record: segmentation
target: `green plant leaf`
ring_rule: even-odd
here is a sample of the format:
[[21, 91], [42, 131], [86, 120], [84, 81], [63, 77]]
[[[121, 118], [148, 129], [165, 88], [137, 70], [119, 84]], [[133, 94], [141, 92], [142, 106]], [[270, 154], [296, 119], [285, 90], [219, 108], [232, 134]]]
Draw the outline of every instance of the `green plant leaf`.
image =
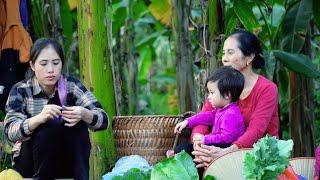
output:
[[216, 180], [216, 178], [215, 177], [211, 175], [208, 175], [204, 177], [204, 180]]
[[152, 64], [152, 50], [150, 46], [147, 46], [139, 52], [140, 56], [139, 62], [138, 79], [139, 81], [146, 80], [148, 79], [148, 75]]
[[226, 21], [225, 28], [226, 26], [225, 33], [225, 37], [228, 37], [235, 29], [238, 23], [238, 20], [236, 15], [233, 9], [228, 9], [226, 12], [226, 19], [225, 23]]
[[179, 153], [174, 157], [181, 162], [189, 175], [190, 178], [193, 179], [199, 179], [199, 176], [196, 168], [191, 156], [186, 153]]
[[288, 157], [290, 157], [290, 153], [293, 147], [293, 143], [294, 144], [292, 140], [291, 139], [289, 140], [279, 140], [277, 145], [278, 145], [279, 152], [279, 156]]
[[265, 67], [262, 69], [264, 70], [266, 75], [267, 75], [267, 78], [272, 80], [274, 75], [276, 60], [274, 56], [272, 51], [268, 51], [270, 52], [265, 52], [264, 55], [265, 63]]
[[155, 165], [151, 172], [151, 179], [164, 180], [170, 179], [173, 180], [195, 180], [199, 179], [195, 165], [193, 161], [192, 160], [191, 156], [184, 151], [181, 152], [175, 155], [175, 157], [165, 159], [161, 161]]
[[141, 17], [146, 13], [149, 11], [147, 6], [146, 5], [144, 1], [143, 1], [137, 0], [139, 1], [135, 1], [133, 7], [134, 5], [133, 10], [135, 20], [137, 20]]
[[118, 176], [112, 177], [112, 180], [150, 180], [151, 171], [150, 170], [148, 171], [144, 171], [138, 168], [133, 168], [129, 170], [122, 176]]
[[320, 76], [320, 72], [316, 69], [316, 65], [312, 63], [310, 57], [309, 59], [306, 55], [300, 54], [294, 54], [279, 50], [273, 50], [273, 52], [276, 58], [281, 61], [281, 63], [288, 68], [293, 71], [304, 75], [311, 78], [316, 78]]
[[302, 0], [292, 6], [289, 9], [286, 14], [282, 29], [283, 29], [283, 34], [287, 35], [286, 36], [282, 42], [282, 49], [288, 52], [292, 52], [299, 53], [301, 50], [303, 46], [305, 39], [305, 35], [306, 35], [310, 20], [312, 16], [312, 5], [310, 0]]
[[319, 30], [320, 26], [320, 13], [319, 9], [320, 5], [320, 1], [318, 0], [313, 0], [313, 6], [312, 4], [313, 8], [313, 12], [314, 20]]
[[168, 25], [172, 24], [171, 23], [171, 17], [172, 13], [171, 0], [152, 0], [152, 2], [149, 6], [148, 8], [152, 15], [163, 24]]
[[261, 29], [261, 27], [253, 13], [252, 10], [254, 4], [251, 2], [246, 2], [239, 0], [234, 0], [234, 10], [237, 16], [246, 29], [252, 32], [259, 32]]
[[279, 4], [275, 3], [273, 6], [271, 15], [269, 21], [270, 21], [270, 25], [274, 27], [279, 27], [284, 17], [286, 11], [285, 10], [284, 6], [283, 6]]
[[289, 159], [293, 146], [293, 141], [291, 140], [285, 141], [279, 140], [274, 137], [267, 136], [263, 138], [253, 145], [253, 150], [245, 155], [244, 164], [244, 171], [243, 173], [246, 179], [255, 179], [259, 180], [266, 179], [276, 179], [285, 169], [289, 163]]
[[146, 36], [138, 42], [135, 45], [136, 48], [140, 48], [145, 45], [148, 44], [149, 44], [155, 40], [157, 38], [167, 32], [166, 28], [165, 30], [159, 31], [157, 31], [151, 34]]
[[113, 35], [117, 34], [120, 30], [123, 25], [124, 27], [126, 16], [127, 18], [127, 11], [125, 7], [121, 7], [117, 8], [113, 14], [112, 29], [112, 33]]
[[[289, 84], [288, 71], [286, 68], [282, 67], [281, 66], [278, 72], [279, 76], [279, 82], [278, 84], [280, 88], [280, 93], [282, 94], [281, 98], [282, 97], [288, 94], [288, 88]], [[282, 105], [281, 107], [283, 107]]]
[[[76, 15], [77, 15], [75, 11], [73, 11], [71, 12], [69, 7], [68, 2], [70, 3], [72, 1], [62, 1], [61, 4], [61, 22], [63, 30], [63, 34], [65, 35], [66, 39], [66, 41], [64, 45], [66, 51], [66, 53], [69, 48], [71, 44], [72, 40], [72, 38], [73, 32], [77, 29], [73, 29], [74, 26], [73, 25], [74, 23], [73, 19], [74, 17], [76, 23]], [[73, 1], [72, 3], [74, 3]], [[74, 6], [73, 8], [75, 8]]]
[[[189, 179], [191, 180], [191, 179], [188, 174], [188, 173], [181, 162], [174, 158], [170, 158], [162, 160], [160, 163], [159, 163], [155, 165], [154, 169], [152, 169], [151, 175], [151, 179], [155, 179], [160, 180], [163, 178], [161, 177], [169, 177], [165, 179], [178, 180], [185, 179], [185, 180]], [[159, 175], [160, 173], [160, 177]]]

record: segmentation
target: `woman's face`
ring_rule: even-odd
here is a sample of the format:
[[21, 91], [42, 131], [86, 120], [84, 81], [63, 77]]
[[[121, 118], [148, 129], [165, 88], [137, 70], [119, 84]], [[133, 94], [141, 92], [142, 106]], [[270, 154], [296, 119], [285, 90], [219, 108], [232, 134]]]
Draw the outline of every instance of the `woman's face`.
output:
[[222, 62], [224, 66], [231, 66], [236, 69], [240, 71], [241, 71], [247, 67], [251, 62], [253, 58], [250, 58], [250, 56], [244, 56], [242, 52], [238, 47], [238, 41], [236, 37], [237, 36], [230, 36], [225, 40], [223, 50]]
[[35, 75], [40, 85], [40, 86], [48, 88], [53, 88], [59, 79], [61, 75], [62, 66], [62, 62], [60, 57], [52, 46], [49, 45], [42, 50], [35, 61], [33, 65], [31, 61], [30, 64], [32, 69], [35, 73]]

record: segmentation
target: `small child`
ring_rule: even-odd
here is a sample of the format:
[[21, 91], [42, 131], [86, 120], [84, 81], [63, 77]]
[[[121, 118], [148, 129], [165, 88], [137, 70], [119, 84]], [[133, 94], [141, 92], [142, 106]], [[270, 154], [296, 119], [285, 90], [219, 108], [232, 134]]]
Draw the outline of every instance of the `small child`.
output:
[[[186, 127], [192, 128], [196, 126], [201, 124], [203, 125], [212, 126], [212, 131], [209, 135], [195, 134], [193, 138], [193, 143], [198, 144], [200, 143], [208, 145], [212, 145], [224, 148], [228, 147], [235, 141], [243, 134], [245, 130], [245, 126], [244, 121], [239, 108], [236, 102], [238, 101], [244, 87], [244, 78], [242, 74], [237, 70], [230, 67], [223, 66], [216, 71], [211, 77], [209, 77], [206, 84], [208, 92], [208, 99], [212, 106], [216, 109], [212, 111], [200, 112], [193, 116], [179, 123], [175, 126], [174, 133], [180, 133]], [[183, 149], [190, 154], [193, 150], [193, 144], [187, 145], [189, 146], [183, 145], [182, 149], [178, 146], [174, 153], [177, 153]], [[172, 152], [168, 152], [169, 153], [169, 157]]]

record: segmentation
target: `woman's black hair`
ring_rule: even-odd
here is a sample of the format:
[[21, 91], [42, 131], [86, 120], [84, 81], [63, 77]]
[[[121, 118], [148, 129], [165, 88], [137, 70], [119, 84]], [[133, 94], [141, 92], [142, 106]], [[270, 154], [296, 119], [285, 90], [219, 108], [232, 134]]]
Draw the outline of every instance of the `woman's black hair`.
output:
[[206, 85], [210, 82], [217, 82], [217, 85], [221, 95], [224, 97], [230, 95], [231, 95], [231, 102], [235, 102], [238, 101], [244, 87], [244, 77], [241, 72], [235, 69], [230, 66], [222, 66], [211, 75], [207, 80]]
[[245, 56], [248, 56], [252, 54], [254, 55], [254, 58], [252, 62], [252, 67], [256, 69], [258, 69], [264, 67], [265, 63], [265, 61], [263, 57], [262, 51], [259, 40], [253, 33], [243, 30], [237, 30], [230, 35], [233, 36], [237, 39], [237, 40], [239, 44], [239, 48]]
[[61, 60], [62, 64], [64, 64], [64, 55], [62, 47], [56, 40], [48, 38], [41, 38], [37, 40], [36, 40], [32, 47], [31, 51], [30, 52], [30, 59], [32, 62], [34, 64], [41, 51], [47, 47], [50, 46], [56, 51], [59, 56]]

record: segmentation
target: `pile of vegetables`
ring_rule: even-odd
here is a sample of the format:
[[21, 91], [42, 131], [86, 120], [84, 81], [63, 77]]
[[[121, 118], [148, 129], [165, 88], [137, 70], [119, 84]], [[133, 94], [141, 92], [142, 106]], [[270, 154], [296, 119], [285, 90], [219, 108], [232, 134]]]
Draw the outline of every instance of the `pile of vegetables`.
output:
[[253, 147], [253, 150], [245, 155], [244, 164], [244, 175], [246, 179], [254, 179], [258, 180], [267, 179], [277, 179], [278, 176], [283, 173], [287, 166], [288, 168], [290, 155], [293, 147], [293, 140], [279, 140], [274, 137], [266, 136], [258, 141]]
[[116, 176], [111, 179], [113, 180], [122, 180], [126, 179], [137, 180], [146, 180], [150, 179], [165, 180], [198, 180], [199, 178], [197, 171], [197, 170], [191, 156], [185, 152], [184, 151], [177, 154], [173, 157], [164, 159], [155, 165], [154, 166], [150, 171], [145, 171], [135, 168], [131, 169], [128, 171], [122, 176]]

